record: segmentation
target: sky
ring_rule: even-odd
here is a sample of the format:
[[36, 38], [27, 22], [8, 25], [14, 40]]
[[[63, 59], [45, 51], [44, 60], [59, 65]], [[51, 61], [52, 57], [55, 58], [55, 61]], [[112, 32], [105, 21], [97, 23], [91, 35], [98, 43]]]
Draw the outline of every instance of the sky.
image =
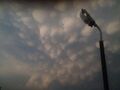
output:
[[111, 90], [120, 90], [120, 77], [119, 79], [120, 73], [120, 13], [120, 0], [54, 0], [36, 1], [28, 0], [24, 1], [10, 0], [0, 1], [0, 85], [2, 88], [2, 90], [103, 90], [103, 84], [101, 66], [99, 48], [99, 32], [95, 28], [91, 28], [82, 21], [79, 15], [82, 8], [85, 8], [95, 20], [102, 30], [103, 34], [107, 66], [108, 73], [109, 85]]

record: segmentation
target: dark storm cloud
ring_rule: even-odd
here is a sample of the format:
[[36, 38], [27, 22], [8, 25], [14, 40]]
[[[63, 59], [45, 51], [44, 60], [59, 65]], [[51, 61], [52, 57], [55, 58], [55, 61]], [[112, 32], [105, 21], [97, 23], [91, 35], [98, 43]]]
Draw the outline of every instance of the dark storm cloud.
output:
[[[26, 1], [20, 0], [22, 1], [16, 0], [0, 0], [3, 1], [9, 1], [22, 2], [62, 2], [60, 1], [64, 2], [62, 1], [69, 1], [67, 2], [72, 1], [73, 1], [75, 0], [24, 0]], [[85, 2], [90, 1], [94, 1], [92, 0], [76, 0], [76, 1]]]

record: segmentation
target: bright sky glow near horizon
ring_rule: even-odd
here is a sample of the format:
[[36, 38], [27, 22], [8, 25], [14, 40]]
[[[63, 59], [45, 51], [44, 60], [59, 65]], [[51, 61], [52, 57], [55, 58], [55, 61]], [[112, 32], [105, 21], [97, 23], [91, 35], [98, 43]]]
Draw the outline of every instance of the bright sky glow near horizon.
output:
[[99, 33], [88, 26], [81, 20], [79, 15], [82, 8], [85, 8], [91, 15], [95, 19], [96, 23], [100, 26], [103, 32], [103, 36], [105, 45], [106, 58], [108, 69], [108, 74], [109, 82], [111, 90], [120, 90], [120, 85], [119, 87], [120, 80], [119, 76], [120, 76], [120, 0], [69, 0], [71, 1], [65, 0], [48, 0], [36, 2], [30, 1], [10, 1], [6, 1], [0, 3], [0, 86], [2, 86], [2, 90], [103, 90], [102, 76], [99, 52], [99, 48], [98, 44], [99, 40]]

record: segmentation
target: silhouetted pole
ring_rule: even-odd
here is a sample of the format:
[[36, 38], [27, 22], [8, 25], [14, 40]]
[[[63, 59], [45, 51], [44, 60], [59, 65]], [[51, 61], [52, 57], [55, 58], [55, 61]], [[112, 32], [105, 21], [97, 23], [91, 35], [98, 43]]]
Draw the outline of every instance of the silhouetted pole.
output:
[[105, 57], [104, 44], [102, 37], [102, 32], [98, 25], [96, 23], [93, 19], [88, 13], [85, 9], [82, 9], [80, 15], [83, 21], [87, 24], [92, 27], [95, 27], [99, 30], [100, 34], [100, 42], [99, 40], [100, 52], [101, 60], [102, 72], [103, 80], [104, 90], [109, 90], [108, 77], [107, 73], [107, 69]]
[[101, 33], [100, 38], [99, 44], [100, 48], [101, 62], [102, 68], [102, 72], [104, 85], [104, 90], [109, 90], [108, 77], [107, 72], [107, 68], [105, 56], [104, 45], [104, 43], [102, 37], [102, 33], [98, 25], [96, 26], [100, 32]]
[[0, 87], [0, 90], [3, 88], [1, 87]]

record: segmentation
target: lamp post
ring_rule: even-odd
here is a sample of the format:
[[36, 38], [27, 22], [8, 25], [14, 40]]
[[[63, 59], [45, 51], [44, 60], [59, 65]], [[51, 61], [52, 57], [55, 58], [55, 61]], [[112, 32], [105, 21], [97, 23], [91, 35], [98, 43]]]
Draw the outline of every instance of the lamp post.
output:
[[96, 23], [94, 20], [89, 14], [86, 10], [87, 9], [81, 9], [80, 16], [83, 21], [91, 27], [96, 27], [98, 30], [100, 34], [100, 38], [99, 43], [100, 48], [101, 62], [102, 70], [103, 82], [104, 86], [104, 90], [109, 90], [108, 77], [107, 73], [107, 69], [105, 57], [104, 46], [102, 35], [102, 32], [100, 28]]

